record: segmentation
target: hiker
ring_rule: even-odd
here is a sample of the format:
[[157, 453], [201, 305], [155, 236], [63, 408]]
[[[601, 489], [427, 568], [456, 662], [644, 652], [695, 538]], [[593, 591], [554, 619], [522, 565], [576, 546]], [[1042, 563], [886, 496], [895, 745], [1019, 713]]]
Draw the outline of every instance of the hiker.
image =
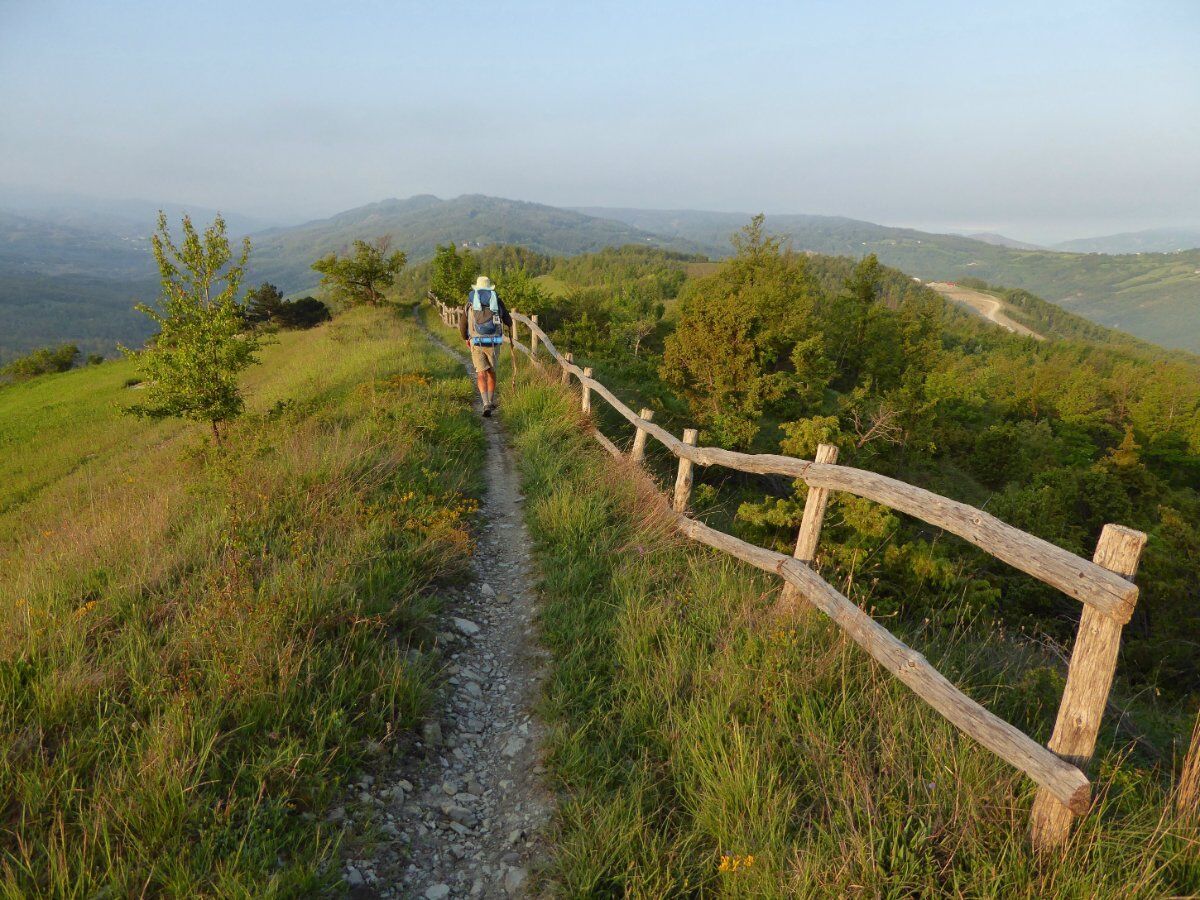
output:
[[468, 344], [479, 390], [483, 404], [483, 415], [488, 418], [495, 409], [496, 367], [499, 349], [503, 342], [503, 328], [512, 325], [511, 317], [499, 297], [491, 280], [485, 276], [479, 276], [469, 292], [459, 329], [461, 337]]

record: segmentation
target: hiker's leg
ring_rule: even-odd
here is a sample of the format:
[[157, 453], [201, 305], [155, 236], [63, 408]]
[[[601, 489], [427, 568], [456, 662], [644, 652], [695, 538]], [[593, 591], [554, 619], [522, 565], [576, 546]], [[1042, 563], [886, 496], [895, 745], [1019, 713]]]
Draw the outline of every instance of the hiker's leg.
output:
[[487, 388], [492, 399], [493, 404], [494, 403], [496, 387], [497, 382], [495, 368], [486, 371], [487, 383]]
[[488, 403], [488, 377], [490, 370], [482, 369], [477, 371], [476, 380], [477, 386], [482, 400], [485, 405]]

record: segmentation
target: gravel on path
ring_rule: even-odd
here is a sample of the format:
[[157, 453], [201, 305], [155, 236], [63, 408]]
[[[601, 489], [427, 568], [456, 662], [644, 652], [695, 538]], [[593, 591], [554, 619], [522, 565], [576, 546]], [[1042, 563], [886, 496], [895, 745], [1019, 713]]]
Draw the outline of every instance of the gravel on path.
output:
[[531, 868], [538, 862], [555, 803], [545, 786], [540, 756], [545, 727], [533, 716], [546, 656], [536, 641], [534, 571], [524, 521], [518, 475], [499, 418], [480, 418], [487, 437], [486, 488], [472, 564], [475, 576], [472, 585], [450, 593], [438, 635], [445, 675], [443, 694], [410, 752], [401, 756], [385, 774], [361, 775], [344, 805], [331, 812], [332, 821], [351, 820], [349, 849], [343, 863], [343, 877], [353, 898], [513, 897], [528, 894]]

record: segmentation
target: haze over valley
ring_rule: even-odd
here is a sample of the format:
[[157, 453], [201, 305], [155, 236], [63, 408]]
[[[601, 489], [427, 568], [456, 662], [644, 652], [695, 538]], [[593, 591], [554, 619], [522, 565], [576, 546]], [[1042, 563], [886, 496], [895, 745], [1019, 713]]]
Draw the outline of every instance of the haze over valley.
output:
[[[765, 226], [795, 250], [855, 258], [873, 253], [883, 262], [926, 281], [978, 280], [1001, 287], [1021, 288], [1088, 319], [1169, 348], [1200, 350], [1200, 236], [1187, 231], [1151, 232], [1067, 242], [1076, 252], [1039, 248], [987, 234], [988, 240], [885, 226], [844, 217], [768, 214]], [[385, 234], [416, 263], [431, 257], [438, 244], [523, 246], [541, 253], [574, 254], [631, 244], [658, 247], [720, 260], [732, 251], [730, 236], [748, 222], [752, 213], [589, 207], [569, 209], [481, 195], [465, 195], [450, 199], [419, 195], [402, 200], [388, 199], [305, 223], [264, 228], [262, 221], [233, 212], [226, 216], [231, 234], [251, 237], [250, 281], [271, 281], [287, 293], [315, 290], [318, 277], [310, 265], [317, 257]], [[113, 353], [117, 343], [135, 345], [148, 335], [146, 319], [131, 308], [154, 297], [156, 285], [148, 234], [158, 204], [142, 201], [111, 202], [79, 197], [30, 198], [6, 208], [0, 191], [0, 352], [0, 360], [48, 343], [74, 342], [87, 352]], [[1084, 250], [1189, 244], [1197, 245], [1166, 252]], [[207, 222], [217, 211], [196, 207], [190, 210], [196, 222]], [[163, 210], [176, 218], [189, 207], [165, 202]]]

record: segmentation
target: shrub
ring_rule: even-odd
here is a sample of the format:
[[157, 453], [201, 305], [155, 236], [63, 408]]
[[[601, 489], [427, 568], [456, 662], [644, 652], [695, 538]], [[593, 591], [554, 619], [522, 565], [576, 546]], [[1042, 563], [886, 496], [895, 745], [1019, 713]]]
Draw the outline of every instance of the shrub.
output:
[[72, 368], [81, 353], [75, 344], [65, 344], [55, 348], [40, 348], [25, 356], [17, 359], [0, 369], [0, 375], [7, 376], [17, 381], [26, 380], [40, 375], [66, 371]]

